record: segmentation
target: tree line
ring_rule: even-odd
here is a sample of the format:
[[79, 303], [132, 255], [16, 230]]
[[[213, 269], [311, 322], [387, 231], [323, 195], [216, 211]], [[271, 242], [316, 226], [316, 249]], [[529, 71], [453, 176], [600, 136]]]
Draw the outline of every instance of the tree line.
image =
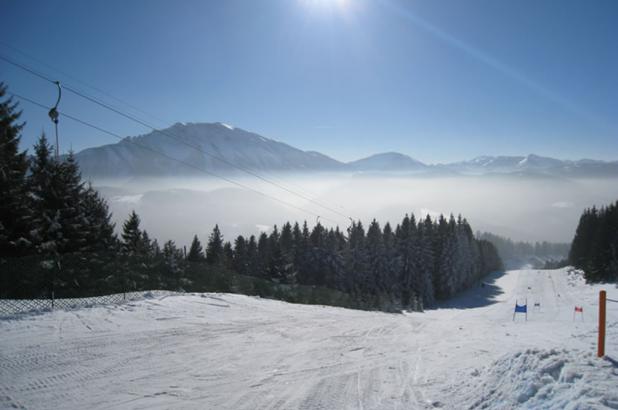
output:
[[[354, 222], [346, 231], [317, 224], [310, 229], [307, 223], [287, 223], [256, 236], [239, 236], [232, 241], [225, 241], [217, 225], [204, 245], [195, 235], [188, 252], [170, 240], [161, 245], [141, 228], [139, 216], [132, 211], [117, 236], [106, 201], [89, 185], [82, 181], [78, 165], [72, 153], [61, 159], [54, 158], [52, 148], [43, 134], [37, 142], [32, 159], [19, 150], [20, 133], [23, 127], [17, 105], [10, 98], [0, 101], [0, 217], [0, 297], [7, 297], [88, 296], [113, 292], [153, 289], [200, 291], [233, 291], [277, 297], [294, 301], [314, 300], [318, 288], [333, 291], [319, 300], [326, 304], [334, 297], [349, 307], [392, 309], [421, 309], [471, 286], [485, 274], [502, 268], [501, 260], [491, 242], [474, 238], [468, 222], [462, 217], [416, 219], [413, 215], [407, 215], [394, 228], [387, 222], [383, 227], [374, 219], [366, 229], [360, 221]], [[0, 98], [4, 97], [7, 88], [0, 84]]]
[[476, 237], [491, 242], [496, 248], [502, 260], [508, 265], [514, 268], [518, 268], [523, 265], [530, 263], [536, 268], [547, 268], [549, 269], [553, 266], [564, 266], [568, 257], [571, 243], [555, 243], [546, 241], [538, 242], [533, 242], [515, 241], [501, 236], [486, 232], [477, 232]]
[[569, 260], [572, 265], [583, 270], [586, 280], [592, 282], [618, 282], [618, 201], [607, 206], [599, 208], [593, 207], [585, 210], [581, 216], [578, 224], [569, 255]]

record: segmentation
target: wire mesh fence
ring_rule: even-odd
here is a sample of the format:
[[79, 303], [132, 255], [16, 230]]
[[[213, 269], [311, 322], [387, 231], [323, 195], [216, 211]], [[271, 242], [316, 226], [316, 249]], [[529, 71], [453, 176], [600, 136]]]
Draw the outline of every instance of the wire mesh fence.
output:
[[142, 291], [112, 294], [92, 297], [60, 298], [20, 299], [0, 299], [0, 317], [4, 318], [18, 315], [26, 313], [43, 312], [55, 310], [68, 310], [86, 307], [120, 304], [122, 303], [146, 299], [181, 294], [181, 292], [168, 291], [162, 290], [155, 290], [151, 291]]

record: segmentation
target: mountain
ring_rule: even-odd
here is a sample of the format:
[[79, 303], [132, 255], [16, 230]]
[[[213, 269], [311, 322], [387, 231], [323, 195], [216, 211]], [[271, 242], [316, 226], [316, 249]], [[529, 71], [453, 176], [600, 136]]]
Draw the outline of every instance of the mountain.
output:
[[370, 172], [376, 173], [389, 172], [401, 175], [406, 172], [430, 176], [479, 175], [502, 175], [542, 177], [597, 177], [618, 176], [618, 161], [610, 162], [585, 159], [575, 161], [550, 158], [532, 154], [525, 156], [480, 156], [470, 160], [444, 164], [427, 165], [406, 155], [395, 152], [380, 153], [355, 161], [344, 163], [315, 151], [304, 151], [278, 141], [222, 123], [177, 123], [169, 128], [134, 137], [127, 137], [118, 143], [87, 149], [75, 154], [84, 177], [127, 177], [144, 176], [148, 177], [198, 175], [217, 173], [240, 172], [239, 168], [254, 171], [313, 172], [325, 171]]
[[345, 168], [355, 171], [399, 171], [424, 170], [428, 167], [421, 162], [401, 153], [390, 152], [372, 155], [372, 156], [347, 163]]
[[[226, 172], [233, 171], [239, 167], [259, 171], [271, 170], [288, 171], [304, 171], [337, 170], [344, 168], [344, 164], [325, 155], [312, 151], [306, 152], [283, 143], [222, 123], [177, 123], [169, 128], [136, 137], [128, 137], [118, 143], [84, 150], [75, 155], [84, 176], [102, 177], [141, 176], [165, 176], [203, 174], [203, 170], [217, 172]], [[165, 156], [156, 153], [161, 151]]]
[[618, 161], [610, 162], [586, 159], [578, 160], [562, 160], [530, 154], [526, 156], [480, 156], [468, 161], [463, 161], [443, 165], [447, 168], [459, 173], [483, 175], [490, 174], [505, 174], [530, 175], [575, 177], [596, 176], [618, 176]]

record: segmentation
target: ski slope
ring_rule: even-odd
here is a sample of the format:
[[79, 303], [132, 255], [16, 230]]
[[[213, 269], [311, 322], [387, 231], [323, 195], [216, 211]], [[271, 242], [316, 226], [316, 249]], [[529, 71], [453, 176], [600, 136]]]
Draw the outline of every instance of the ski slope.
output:
[[[319, 306], [306, 306], [231, 294], [198, 294], [152, 298], [122, 305], [53, 312], [0, 321], [0, 408], [125, 409], [189, 408], [200, 409], [362, 409], [567, 408], [571, 409], [618, 408], [618, 325], [618, 304], [608, 304], [607, 360], [595, 358], [598, 289], [607, 288], [609, 297], [618, 298], [618, 290], [609, 286], [587, 286], [578, 275], [564, 269], [551, 271], [519, 270], [487, 278], [485, 286], [473, 289], [439, 308], [424, 313], [388, 314]], [[528, 322], [521, 317], [512, 320], [515, 301], [529, 300]], [[573, 319], [574, 305], [584, 306], [584, 316]], [[540, 302], [540, 309], [532, 309], [533, 302]]]

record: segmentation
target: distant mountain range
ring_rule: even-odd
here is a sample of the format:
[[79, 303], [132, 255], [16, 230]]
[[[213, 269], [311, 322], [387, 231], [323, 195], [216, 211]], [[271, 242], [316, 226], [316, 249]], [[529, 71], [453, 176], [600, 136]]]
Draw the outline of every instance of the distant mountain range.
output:
[[315, 172], [326, 171], [411, 173], [422, 175], [477, 175], [498, 174], [556, 176], [569, 177], [618, 176], [618, 161], [611, 162], [585, 159], [576, 161], [562, 160], [534, 155], [520, 156], [481, 156], [471, 160], [445, 164], [425, 164], [406, 155], [394, 152], [377, 154], [347, 163], [341, 162], [315, 151], [304, 151], [283, 143], [222, 123], [177, 123], [169, 128], [136, 137], [128, 137], [118, 143], [83, 150], [75, 155], [85, 177], [114, 177], [203, 175], [204, 171], [218, 173], [239, 172], [238, 168], [255, 171]]

